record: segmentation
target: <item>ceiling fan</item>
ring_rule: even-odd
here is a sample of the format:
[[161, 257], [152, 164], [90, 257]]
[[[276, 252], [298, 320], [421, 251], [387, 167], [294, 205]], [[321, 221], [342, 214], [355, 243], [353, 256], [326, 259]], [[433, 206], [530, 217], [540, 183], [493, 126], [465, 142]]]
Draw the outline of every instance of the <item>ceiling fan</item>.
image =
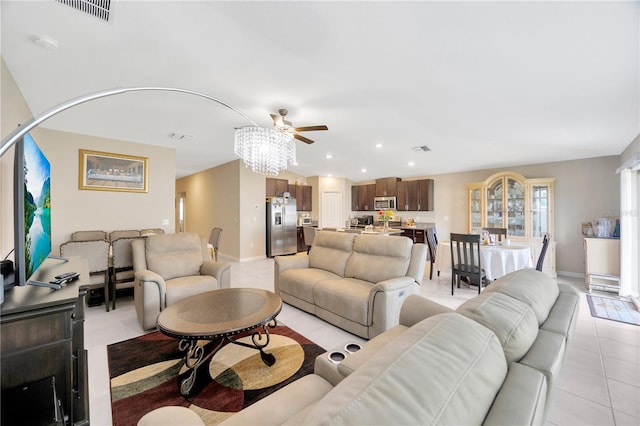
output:
[[314, 143], [314, 141], [297, 133], [299, 132], [314, 131], [324, 130], [328, 130], [328, 127], [325, 125], [307, 126], [301, 127], [293, 127], [292, 123], [283, 118], [288, 114], [288, 109], [279, 109], [278, 112], [279, 115], [271, 114], [270, 115], [274, 123], [275, 128], [283, 132], [290, 134], [295, 138], [299, 140], [308, 144]]

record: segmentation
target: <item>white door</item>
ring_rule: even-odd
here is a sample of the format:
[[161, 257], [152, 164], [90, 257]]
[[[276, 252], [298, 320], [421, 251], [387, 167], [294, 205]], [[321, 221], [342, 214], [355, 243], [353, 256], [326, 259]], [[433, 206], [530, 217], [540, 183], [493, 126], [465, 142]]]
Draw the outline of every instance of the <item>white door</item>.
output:
[[342, 212], [342, 193], [338, 191], [328, 191], [322, 192], [321, 203], [321, 216], [319, 222], [319, 227], [333, 227], [340, 228], [344, 227], [345, 221]]

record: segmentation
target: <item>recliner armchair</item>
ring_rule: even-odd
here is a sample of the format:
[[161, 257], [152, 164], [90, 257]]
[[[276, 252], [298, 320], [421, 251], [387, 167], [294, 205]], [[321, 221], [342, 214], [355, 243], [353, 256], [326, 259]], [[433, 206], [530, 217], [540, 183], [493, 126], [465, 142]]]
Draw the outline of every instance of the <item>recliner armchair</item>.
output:
[[178, 234], [154, 235], [132, 242], [133, 262], [135, 273], [134, 296], [138, 319], [143, 329], [147, 330], [156, 327], [157, 317], [163, 309], [181, 299], [207, 291], [230, 287], [230, 264], [226, 262], [214, 262], [209, 255], [206, 241], [195, 233], [180, 233]]

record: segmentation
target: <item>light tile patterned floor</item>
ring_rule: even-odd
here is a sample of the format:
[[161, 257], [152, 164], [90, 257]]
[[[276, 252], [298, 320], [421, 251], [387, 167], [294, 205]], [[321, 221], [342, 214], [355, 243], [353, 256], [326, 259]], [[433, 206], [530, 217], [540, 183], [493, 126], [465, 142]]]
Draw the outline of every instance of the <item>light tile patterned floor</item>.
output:
[[[546, 425], [640, 425], [640, 327], [615, 322], [591, 317], [586, 299], [582, 295], [579, 318], [573, 338], [569, 342], [564, 366], [552, 399], [552, 403], [547, 417]], [[85, 328], [85, 340], [89, 355], [90, 415], [92, 425], [111, 425], [110, 395], [106, 351], [106, 345], [141, 335], [143, 331], [138, 324], [132, 296], [119, 297], [117, 310], [106, 313], [103, 306], [87, 308]], [[362, 340], [311, 315], [285, 304], [278, 319], [326, 349], [337, 347], [346, 342]], [[273, 289], [273, 259], [265, 259], [251, 262], [232, 263], [232, 286]], [[454, 296], [450, 296], [450, 275], [443, 272], [441, 277], [428, 280], [428, 267], [421, 288], [422, 295], [442, 304], [454, 308], [466, 300], [477, 295], [477, 289], [462, 288], [456, 291]], [[583, 280], [559, 278], [560, 282], [569, 283], [584, 294]]]

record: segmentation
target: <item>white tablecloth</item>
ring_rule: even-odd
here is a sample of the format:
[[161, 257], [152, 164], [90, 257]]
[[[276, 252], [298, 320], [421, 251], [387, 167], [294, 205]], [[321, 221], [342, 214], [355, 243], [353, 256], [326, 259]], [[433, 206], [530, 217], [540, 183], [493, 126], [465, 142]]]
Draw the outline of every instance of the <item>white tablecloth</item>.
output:
[[[485, 271], [487, 279], [494, 280], [514, 271], [530, 267], [533, 265], [529, 246], [519, 245], [480, 245], [481, 266]], [[435, 267], [437, 271], [451, 271], [451, 250], [450, 241], [442, 241], [438, 243], [435, 262]]]

